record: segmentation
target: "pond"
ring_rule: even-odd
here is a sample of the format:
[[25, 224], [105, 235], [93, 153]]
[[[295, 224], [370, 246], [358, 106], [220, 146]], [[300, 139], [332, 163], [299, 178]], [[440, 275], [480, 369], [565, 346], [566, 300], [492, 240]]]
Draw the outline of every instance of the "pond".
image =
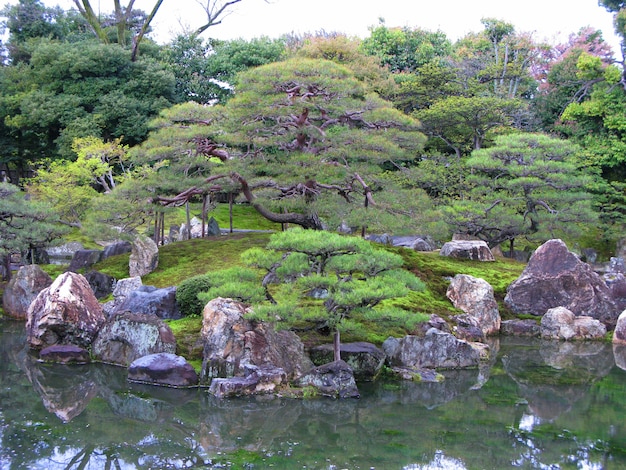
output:
[[489, 366], [479, 370], [445, 372], [446, 380], [440, 383], [417, 383], [386, 380], [360, 385], [361, 399], [336, 400], [321, 398], [303, 400], [267, 398], [217, 400], [203, 389], [181, 390], [127, 384], [125, 368], [96, 364], [78, 366], [46, 365], [33, 360], [24, 349], [23, 324], [0, 321], [0, 469], [178, 469], [182, 468], [375, 469], [492, 469], [513, 468], [570, 469], [626, 469], [626, 372], [616, 365], [626, 363], [626, 352], [605, 343], [564, 343], [504, 338], [492, 342], [498, 354]]

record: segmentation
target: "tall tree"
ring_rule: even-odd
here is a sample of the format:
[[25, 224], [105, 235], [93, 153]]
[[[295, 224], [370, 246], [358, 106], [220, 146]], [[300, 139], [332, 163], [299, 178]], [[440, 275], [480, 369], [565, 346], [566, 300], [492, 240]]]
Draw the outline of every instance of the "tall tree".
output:
[[[425, 138], [418, 130], [418, 122], [396, 110], [372, 92], [346, 67], [327, 60], [293, 59], [284, 62], [268, 64], [238, 75], [236, 94], [223, 106], [196, 109], [205, 118], [196, 120], [196, 125], [203, 127], [208, 161], [213, 161], [213, 170], [205, 174], [213, 184], [220, 175], [228, 177], [248, 202], [263, 215], [274, 222], [291, 223], [310, 228], [337, 227], [343, 222], [351, 227], [388, 228], [413, 225], [422, 218], [423, 208], [417, 207], [426, 199], [422, 192], [404, 189], [386, 170], [401, 170], [403, 163], [414, 159]], [[184, 190], [178, 196], [156, 199], [164, 203], [177, 203], [194, 194]], [[145, 156], [150, 145], [150, 140], [143, 147]], [[217, 149], [220, 156], [211, 154]]]

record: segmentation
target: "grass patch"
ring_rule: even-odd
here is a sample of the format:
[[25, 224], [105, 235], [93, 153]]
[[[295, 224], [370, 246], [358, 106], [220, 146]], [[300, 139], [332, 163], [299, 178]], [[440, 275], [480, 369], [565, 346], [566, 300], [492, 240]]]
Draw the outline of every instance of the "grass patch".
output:
[[176, 353], [186, 358], [196, 368], [200, 369], [202, 361], [203, 346], [200, 340], [200, 335], [202, 327], [202, 316], [195, 316], [193, 317], [187, 317], [176, 320], [166, 320], [176, 339]]

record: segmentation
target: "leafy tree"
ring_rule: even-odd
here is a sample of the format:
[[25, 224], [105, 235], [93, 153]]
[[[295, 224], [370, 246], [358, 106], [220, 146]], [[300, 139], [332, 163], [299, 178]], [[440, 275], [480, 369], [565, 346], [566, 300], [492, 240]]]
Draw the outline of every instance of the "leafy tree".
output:
[[8, 183], [0, 182], [0, 258], [6, 280], [10, 280], [11, 276], [10, 261], [11, 255], [47, 245], [51, 241], [61, 236], [65, 231], [58, 223], [54, 211], [48, 206], [28, 199], [25, 193], [16, 186]]
[[227, 41], [212, 40], [204, 41], [196, 34], [177, 36], [164, 50], [164, 56], [176, 78], [176, 87], [177, 101], [182, 102], [191, 100], [200, 103], [207, 104], [215, 102], [225, 102], [232, 94], [236, 74], [249, 68], [277, 61], [281, 58], [285, 50], [284, 40], [264, 38], [257, 38], [249, 41], [242, 39]]
[[415, 116], [422, 121], [424, 130], [429, 136], [440, 139], [460, 158], [469, 149], [477, 150], [482, 147], [491, 130], [497, 128], [511, 128], [514, 124], [513, 116], [524, 108], [524, 104], [518, 100], [509, 100], [493, 97], [474, 97], [452, 96], [434, 102], [429, 108], [421, 110], [415, 112]]
[[577, 154], [581, 150], [573, 143], [539, 134], [511, 134], [497, 137], [493, 147], [474, 151], [465, 166], [471, 174], [467, 179], [473, 188], [468, 200], [459, 202], [446, 209], [450, 221], [459, 231], [479, 237], [492, 246], [509, 241], [512, 250], [514, 239], [522, 237], [531, 240], [542, 241], [562, 234], [567, 235], [579, 234], [583, 224], [591, 224], [598, 219], [591, 207], [591, 196], [586, 189], [592, 179], [577, 167]]
[[[283, 284], [293, 295], [288, 297], [283, 304], [274, 304], [267, 306], [257, 305], [254, 309], [255, 318], [272, 322], [276, 321], [304, 319], [321, 323], [332, 331], [334, 336], [334, 359], [340, 361], [340, 335], [342, 330], [349, 329], [351, 317], [358, 315], [373, 321], [392, 318], [406, 320], [407, 312], [384, 306], [384, 300], [404, 296], [411, 290], [423, 290], [423, 284], [417, 277], [402, 268], [403, 261], [400, 256], [375, 247], [363, 239], [326, 232], [294, 229], [272, 235], [266, 250], [252, 249], [243, 254], [242, 258], [250, 265], [264, 269], [268, 273], [263, 284]], [[303, 300], [312, 293], [323, 299], [323, 307], [311, 309], [305, 306]]]
[[108, 140], [122, 138], [124, 144], [135, 144], [146, 138], [148, 121], [173, 100], [174, 77], [155, 61], [147, 57], [135, 62], [130, 61], [123, 50], [118, 45], [104, 45], [91, 42], [64, 43], [42, 40], [35, 46], [29, 63], [0, 69], [0, 79], [5, 86], [0, 91], [0, 108], [7, 144], [2, 151], [2, 159], [28, 167], [43, 157], [72, 157], [71, 145], [75, 138], [93, 136]]
[[362, 41], [361, 49], [369, 55], [377, 57], [382, 65], [389, 68], [393, 73], [404, 72], [416, 72], [420, 67], [437, 59], [443, 59], [451, 53], [452, 45], [445, 33], [438, 31], [434, 32], [421, 29], [401, 28], [387, 28], [383, 20], [380, 25], [370, 29], [370, 36]]
[[76, 139], [72, 148], [78, 157], [73, 161], [63, 160], [51, 161], [48, 166], [39, 168], [35, 177], [31, 180], [30, 191], [36, 198], [49, 204], [56, 210], [64, 223], [75, 226], [81, 226], [81, 220], [91, 206], [99, 191], [110, 193], [116, 186], [116, 178], [113, 169], [118, 168], [117, 174], [127, 171], [126, 165], [126, 154], [128, 149], [117, 141], [106, 143], [96, 137]]

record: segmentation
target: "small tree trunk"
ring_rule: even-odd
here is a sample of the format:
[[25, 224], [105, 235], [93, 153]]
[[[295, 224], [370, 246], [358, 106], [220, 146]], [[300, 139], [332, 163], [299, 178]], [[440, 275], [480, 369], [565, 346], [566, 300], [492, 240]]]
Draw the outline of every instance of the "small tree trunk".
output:
[[229, 232], [233, 234], [233, 193], [229, 191]]
[[204, 194], [206, 195], [203, 195], [202, 206], [202, 224], [201, 237], [204, 238], [206, 234], [206, 230], [207, 208], [207, 201], [208, 195]]
[[337, 361], [341, 360], [340, 351], [340, 334], [339, 330], [335, 330], [333, 340], [334, 361]]
[[159, 243], [159, 236], [160, 232], [159, 221], [159, 213], [157, 212], [155, 213], [154, 226], [154, 231], [153, 240], [158, 247]]
[[165, 233], [164, 227], [165, 219], [165, 214], [163, 211], [160, 215], [160, 223], [161, 233], [160, 235], [161, 245], [164, 245]]

